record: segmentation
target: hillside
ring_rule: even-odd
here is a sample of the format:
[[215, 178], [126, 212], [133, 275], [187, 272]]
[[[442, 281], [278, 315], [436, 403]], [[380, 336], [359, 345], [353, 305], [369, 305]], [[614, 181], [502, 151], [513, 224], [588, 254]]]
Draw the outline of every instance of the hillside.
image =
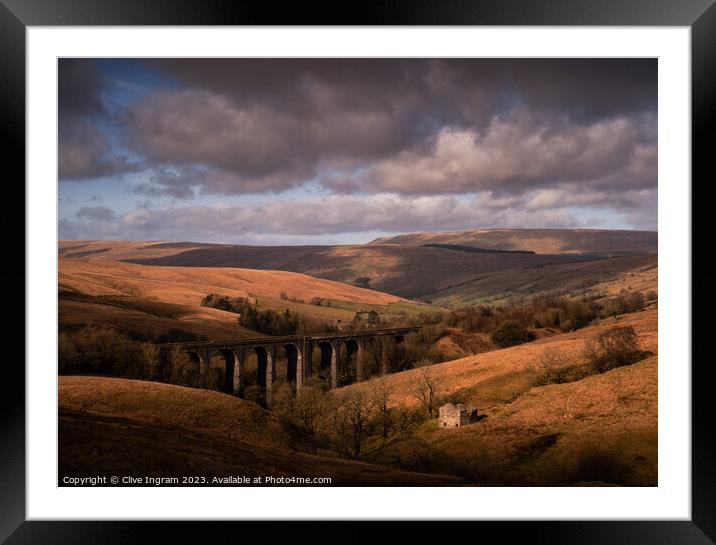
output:
[[408, 472], [388, 467], [309, 454], [293, 450], [292, 433], [280, 424], [273, 415], [248, 402], [219, 393], [148, 382], [94, 377], [60, 377], [59, 402], [59, 477], [96, 475], [169, 476], [181, 475], [230, 477], [239, 475], [243, 476], [330, 477], [333, 485], [352, 486], [366, 485], [435, 486], [461, 483], [459, 478]]
[[240, 246], [192, 243], [107, 241], [61, 241], [59, 249], [61, 259], [82, 258], [93, 263], [108, 261], [118, 261], [162, 267], [180, 267], [237, 268], [259, 270], [279, 270], [301, 273], [320, 278], [381, 291], [403, 297], [429, 297], [433, 292], [489, 274], [509, 269], [538, 266], [543, 264], [593, 260], [595, 256], [565, 255], [535, 255], [527, 253], [494, 253], [457, 251], [445, 248], [401, 245], [301, 246], [272, 247], [268, 246]]
[[[261, 309], [288, 310], [323, 321], [352, 320], [356, 312], [375, 310], [381, 314], [394, 315], [402, 311], [410, 313], [430, 309], [427, 305], [411, 302], [394, 295], [290, 272], [228, 268], [148, 266], [117, 261], [61, 257], [59, 261], [59, 316], [61, 329], [97, 324], [155, 339], [174, 331], [207, 338], [250, 337], [258, 334], [238, 326], [236, 314], [202, 306], [200, 301], [211, 292], [224, 296], [250, 298]], [[321, 305], [309, 304], [314, 297], [322, 299]]]
[[[582, 330], [546, 337], [531, 343], [426, 367], [437, 385], [440, 399], [474, 405], [482, 416], [480, 422], [455, 430], [438, 429], [436, 420], [428, 421], [409, 433], [394, 437], [383, 446], [375, 445], [365, 459], [377, 463], [392, 463], [402, 468], [451, 473], [485, 485], [524, 484], [582, 484], [589, 482], [636, 485], [655, 485], [657, 480], [657, 336], [658, 320], [656, 308], [604, 320]], [[585, 338], [615, 325], [631, 325], [637, 331], [640, 349], [654, 354], [635, 364], [563, 384], [535, 386], [540, 373], [539, 356], [547, 351], [556, 351], [563, 356], [564, 366], [580, 368], [585, 365], [582, 354]], [[416, 382], [425, 369], [415, 369], [383, 378], [390, 392], [390, 404], [395, 408], [419, 408], [419, 403], [414, 394]], [[370, 393], [376, 380], [341, 388], [340, 396], [357, 392]]]
[[568, 294], [585, 291], [615, 295], [621, 290], [645, 292], [649, 290], [657, 291], [658, 263], [658, 254], [642, 254], [587, 262], [555, 263], [509, 269], [495, 273], [489, 273], [459, 284], [442, 289], [432, 294], [428, 298], [433, 305], [450, 308], [474, 304], [497, 303], [509, 297], [526, 297], [541, 293]]
[[601, 254], [609, 256], [624, 254], [647, 253], [657, 252], [658, 233], [650, 231], [577, 229], [483, 229], [479, 230], [447, 232], [420, 232], [375, 239], [369, 244], [376, 245], [394, 244], [398, 245], [421, 246], [428, 244], [445, 244], [469, 246], [489, 249], [534, 251], [539, 254]]

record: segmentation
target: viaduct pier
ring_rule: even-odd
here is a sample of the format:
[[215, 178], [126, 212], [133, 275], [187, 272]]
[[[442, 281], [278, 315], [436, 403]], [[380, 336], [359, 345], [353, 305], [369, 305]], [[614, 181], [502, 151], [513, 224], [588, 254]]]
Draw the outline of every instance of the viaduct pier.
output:
[[[272, 387], [276, 377], [276, 365], [279, 357], [283, 356], [286, 361], [286, 379], [295, 394], [313, 375], [313, 354], [315, 350], [320, 350], [320, 361], [319, 372], [325, 370], [329, 375], [330, 385], [333, 389], [339, 385], [339, 372], [349, 369], [357, 382], [365, 378], [362, 366], [364, 351], [373, 344], [382, 355], [384, 340], [391, 339], [397, 343], [402, 342], [405, 335], [420, 330], [421, 326], [347, 331], [318, 334], [266, 337], [234, 340], [166, 343], [157, 345], [160, 357], [160, 375], [171, 354], [177, 350], [185, 353], [197, 367], [201, 376], [206, 376], [212, 358], [218, 355], [225, 361], [223, 392], [243, 397], [246, 386], [245, 373], [246, 362], [252, 353], [257, 357], [257, 385], [264, 389], [266, 406], [271, 406]], [[344, 345], [346, 356], [343, 369], [339, 369], [341, 349]], [[381, 357], [380, 374], [387, 373], [385, 359]]]

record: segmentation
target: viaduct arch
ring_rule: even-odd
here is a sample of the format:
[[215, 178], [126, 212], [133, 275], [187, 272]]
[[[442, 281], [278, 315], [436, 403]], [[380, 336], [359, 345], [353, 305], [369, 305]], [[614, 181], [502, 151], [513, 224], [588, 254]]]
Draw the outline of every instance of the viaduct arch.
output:
[[[329, 382], [331, 389], [365, 379], [362, 356], [367, 347], [377, 347], [380, 355], [379, 373], [387, 374], [387, 366], [383, 356], [385, 340], [391, 339], [397, 343], [402, 342], [406, 334], [417, 331], [422, 327], [410, 327], [350, 331], [322, 334], [213, 341], [157, 344], [160, 355], [157, 377], [164, 377], [163, 367], [168, 363], [170, 353], [177, 350], [185, 352], [194, 364], [201, 380], [206, 380], [212, 358], [217, 354], [223, 358], [224, 378], [220, 389], [225, 393], [244, 397], [246, 386], [245, 373], [247, 360], [252, 353], [256, 355], [257, 365], [257, 384], [264, 392], [266, 406], [270, 407], [278, 360], [282, 356], [286, 365], [286, 381], [295, 395], [313, 375], [313, 354], [317, 349], [320, 353], [318, 372]], [[340, 358], [343, 346], [345, 350], [345, 358]]]

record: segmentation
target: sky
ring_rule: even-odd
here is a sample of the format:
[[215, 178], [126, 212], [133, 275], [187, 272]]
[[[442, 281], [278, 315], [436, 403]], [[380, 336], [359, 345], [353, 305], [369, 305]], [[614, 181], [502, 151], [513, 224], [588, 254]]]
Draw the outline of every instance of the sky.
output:
[[377, 237], [408, 232], [501, 228], [554, 228], [657, 229], [657, 60], [645, 59], [254, 59], [62, 59], [58, 60], [59, 232], [60, 239], [172, 240], [246, 244], [350, 244], [367, 242]]

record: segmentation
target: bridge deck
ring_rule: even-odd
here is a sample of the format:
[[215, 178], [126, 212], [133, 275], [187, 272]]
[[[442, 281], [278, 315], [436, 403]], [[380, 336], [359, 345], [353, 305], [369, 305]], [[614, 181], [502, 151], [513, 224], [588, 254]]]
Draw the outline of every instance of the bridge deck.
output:
[[210, 341], [181, 342], [157, 344], [156, 346], [161, 349], [177, 348], [186, 349], [198, 349], [264, 345], [277, 345], [299, 343], [306, 341], [326, 341], [364, 337], [371, 337], [389, 335], [398, 335], [418, 331], [423, 326], [410, 326], [412, 327], [372, 329], [315, 334], [282, 336], [271, 336], [243, 339], [237, 339]]

